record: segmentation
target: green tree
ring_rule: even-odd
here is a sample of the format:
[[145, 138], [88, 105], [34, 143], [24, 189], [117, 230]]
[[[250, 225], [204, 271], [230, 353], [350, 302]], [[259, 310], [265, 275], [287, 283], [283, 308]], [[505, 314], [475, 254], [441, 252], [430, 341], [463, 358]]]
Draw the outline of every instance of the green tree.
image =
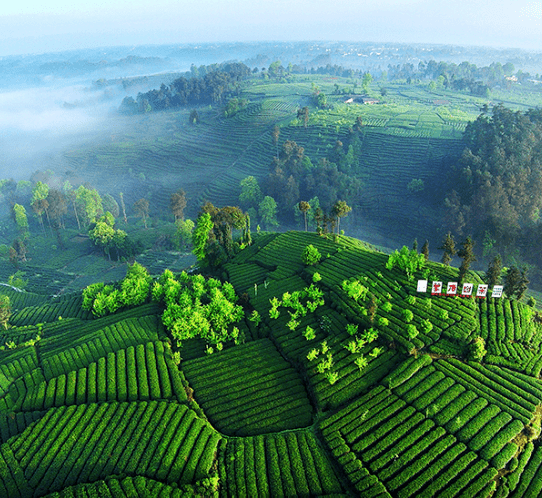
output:
[[170, 200], [170, 208], [173, 214], [176, 221], [184, 219], [184, 210], [187, 204], [186, 194], [184, 190], [181, 189], [171, 195]]
[[489, 264], [486, 273], [486, 281], [489, 286], [492, 287], [500, 283], [502, 270], [502, 261], [501, 257], [498, 253]]
[[302, 107], [304, 108], [298, 109], [297, 114], [297, 119], [303, 122], [305, 128], [307, 128], [309, 119], [309, 108], [306, 106]]
[[119, 205], [112, 195], [106, 193], [102, 197], [102, 202], [103, 208], [105, 212], [109, 212], [115, 217], [113, 218], [118, 218], [120, 211]]
[[192, 236], [195, 225], [193, 221], [189, 219], [184, 220], [180, 219], [175, 222], [176, 230], [174, 237], [174, 241], [175, 245], [178, 250], [185, 250], [192, 241]]
[[429, 244], [428, 240], [425, 240], [424, 244], [423, 244], [421, 252], [427, 262], [429, 259]]
[[213, 228], [213, 224], [210, 213], [203, 213], [196, 219], [196, 225], [193, 231], [192, 241], [193, 247], [193, 252], [199, 261], [205, 261], [207, 256], [207, 245], [210, 233]]
[[368, 72], [366, 72], [363, 76], [362, 83], [362, 87], [365, 94], [367, 94], [369, 92], [369, 88], [371, 83], [373, 79], [371, 74]]
[[473, 250], [474, 246], [474, 242], [469, 235], [461, 245], [461, 247], [457, 254], [463, 260], [459, 270], [459, 282], [462, 282], [466, 275], [470, 267], [471, 263], [477, 261]]
[[146, 199], [142, 198], [140, 199], [134, 203], [133, 207], [136, 212], [143, 220], [144, 226], [146, 230], [147, 228], [147, 219], [149, 215], [149, 203]]
[[87, 188], [82, 185], [77, 188], [75, 192], [77, 209], [82, 211], [83, 215], [84, 223], [87, 226], [96, 221], [98, 217], [102, 215], [104, 212], [102, 204], [102, 200], [97, 190], [88, 188]]
[[274, 227], [278, 227], [277, 214], [277, 204], [275, 200], [270, 196], [265, 196], [258, 206], [258, 213], [262, 224], [264, 224], [268, 230]]
[[77, 194], [70, 182], [66, 180], [63, 185], [62, 190], [67, 199], [72, 203], [73, 208], [79, 231], [81, 228], [81, 226], [77, 210], [77, 206], [76, 202], [77, 198]]
[[302, 260], [305, 265], [314, 265], [318, 263], [321, 259], [321, 255], [318, 249], [311, 244], [306, 246], [302, 254]]
[[311, 208], [310, 203], [306, 201], [300, 201], [298, 205], [298, 207], [299, 211], [303, 213], [304, 221], [305, 231], [308, 231], [307, 218], [307, 213]]
[[134, 306], [144, 303], [149, 294], [152, 278], [145, 267], [135, 261], [133, 264], [128, 266], [126, 277], [122, 280], [120, 297], [122, 304], [129, 306]]
[[276, 157], [278, 160], [279, 156], [279, 145], [280, 127], [277, 125], [275, 125], [272, 132], [272, 139], [276, 149]]
[[454, 238], [451, 234], [451, 232], [448, 232], [443, 240], [442, 245], [437, 249], [443, 250], [442, 263], [448, 266], [450, 263], [453, 257], [457, 252], [455, 246], [455, 242]]
[[245, 210], [251, 207], [256, 208], [262, 200], [262, 193], [257, 180], [254, 176], [249, 176], [240, 181], [241, 192], [239, 196], [239, 201]]
[[200, 120], [197, 110], [193, 109], [190, 113], [189, 119], [189, 123], [190, 125], [194, 125], [199, 124]]
[[15, 216], [15, 220], [21, 235], [24, 239], [28, 234], [28, 226], [29, 228], [26, 212], [24, 206], [18, 204], [14, 204], [13, 209]]
[[409, 280], [413, 278], [415, 272], [420, 269], [425, 265], [425, 258], [423, 254], [418, 254], [417, 250], [409, 250], [408, 246], [403, 246], [400, 251], [395, 250], [388, 258], [386, 265], [387, 270], [392, 270], [395, 266], [405, 271]]
[[5, 295], [0, 295], [0, 323], [5, 329], [9, 329], [9, 320], [12, 314], [11, 302], [9, 296]]
[[520, 300], [528, 289], [528, 284], [530, 283], [527, 277], [527, 270], [528, 269], [524, 268], [520, 271], [517, 267], [513, 266], [508, 269], [505, 277], [504, 284], [504, 292], [507, 296], [511, 298], [515, 296], [517, 300]]
[[340, 218], [341, 218], [347, 215], [352, 209], [350, 206], [349, 207], [345, 201], [338, 200], [333, 206], [332, 209], [332, 214], [336, 217], [337, 221], [337, 233], [339, 233], [340, 224]]
[[43, 226], [42, 214], [45, 212], [48, 218], [48, 212], [47, 212], [49, 204], [47, 198], [49, 192], [49, 188], [47, 184], [38, 181], [32, 190], [32, 194], [31, 205], [34, 211], [38, 217], [41, 225]]

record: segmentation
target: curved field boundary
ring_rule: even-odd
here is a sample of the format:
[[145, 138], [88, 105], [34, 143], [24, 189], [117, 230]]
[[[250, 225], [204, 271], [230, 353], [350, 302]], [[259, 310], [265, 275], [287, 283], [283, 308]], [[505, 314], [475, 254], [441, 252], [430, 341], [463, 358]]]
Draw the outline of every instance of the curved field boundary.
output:
[[262, 339], [202, 358], [183, 362], [183, 370], [194, 391], [195, 398], [210, 420], [217, 429], [226, 434], [244, 436], [304, 427], [310, 425], [312, 418], [312, 409], [304, 386], [296, 371], [281, 356], [269, 340]]

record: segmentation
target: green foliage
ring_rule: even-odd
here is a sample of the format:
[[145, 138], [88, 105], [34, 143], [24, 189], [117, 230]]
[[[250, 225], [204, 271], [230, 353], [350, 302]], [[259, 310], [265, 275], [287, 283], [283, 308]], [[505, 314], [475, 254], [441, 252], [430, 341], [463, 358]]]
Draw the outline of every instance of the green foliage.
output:
[[239, 197], [239, 201], [245, 210], [250, 207], [257, 208], [262, 200], [262, 194], [257, 179], [253, 176], [249, 176], [240, 181], [241, 191]]
[[183, 219], [177, 219], [175, 222], [176, 230], [173, 238], [175, 246], [178, 250], [187, 250], [193, 239], [193, 232], [195, 225], [193, 221], [189, 219], [181, 220]]
[[448, 266], [451, 261], [453, 257], [457, 252], [455, 246], [455, 242], [454, 238], [451, 234], [451, 232], [448, 232], [445, 237], [442, 244], [438, 249], [443, 249], [442, 263]]
[[307, 340], [311, 340], [315, 339], [316, 335], [316, 334], [315, 330], [311, 327], [307, 325], [307, 326], [303, 334], [306, 339]]
[[14, 274], [9, 276], [8, 280], [8, 284], [19, 289], [23, 290], [27, 287], [28, 283], [28, 279], [25, 279], [26, 272], [20, 271], [22, 270], [17, 270]]
[[469, 359], [480, 362], [484, 358], [487, 353], [485, 346], [485, 342], [483, 338], [478, 336], [469, 344]]
[[[128, 266], [127, 273], [125, 277], [120, 283], [119, 287], [97, 283], [89, 285], [84, 289], [82, 294], [83, 298], [82, 307], [86, 310], [92, 310], [93, 314], [100, 316], [113, 313], [123, 306], [136, 306], [145, 302], [151, 290], [151, 284], [152, 280], [146, 268], [134, 261], [133, 265]], [[163, 292], [161, 286], [154, 286], [152, 290], [152, 296], [159, 296]]]
[[412, 179], [407, 185], [407, 190], [411, 193], [422, 193], [425, 187], [424, 181], [421, 179]]
[[182, 271], [178, 279], [174, 279], [170, 275], [164, 276], [161, 283], [164, 289], [162, 301], [167, 306], [162, 316], [162, 321], [179, 345], [190, 338], [200, 337], [206, 341], [209, 355], [214, 346], [220, 351], [223, 343], [229, 341], [242, 342], [239, 332], [233, 325], [244, 317], [244, 312], [241, 306], [235, 304], [237, 300], [233, 287], [227, 282], [222, 284], [214, 279], [206, 279], [200, 275], [189, 275]]
[[0, 295], [0, 325], [5, 329], [9, 329], [9, 320], [12, 314], [11, 302], [9, 296], [5, 295]]
[[253, 311], [250, 317], [249, 316], [249, 320], [255, 324], [256, 326], [257, 327], [261, 321], [261, 317], [257, 310], [253, 310]]
[[396, 267], [397, 267], [405, 271], [406, 274], [409, 279], [413, 278], [416, 271], [423, 268], [426, 261], [423, 254], [418, 254], [416, 250], [409, 250], [408, 246], [403, 246], [400, 251], [395, 251], [390, 255], [386, 264], [386, 269], [391, 270]]
[[414, 316], [414, 315], [411, 310], [407, 309], [402, 310], [402, 314], [403, 320], [407, 323], [411, 322]]
[[520, 300], [528, 289], [528, 284], [530, 283], [527, 277], [527, 270], [528, 269], [524, 268], [520, 271], [517, 267], [513, 266], [507, 270], [504, 282], [504, 292], [507, 296], [511, 298], [515, 296], [517, 300]]
[[407, 335], [411, 340], [416, 338], [418, 336], [419, 332], [414, 324], [410, 324], [408, 325], [407, 326]]
[[303, 249], [302, 258], [302, 262], [306, 265], [316, 265], [321, 259], [321, 255], [318, 249], [311, 244], [310, 244]]
[[358, 331], [358, 325], [356, 324], [347, 324], [346, 326], [346, 330], [349, 335], [352, 336], [356, 335]]
[[194, 254], [200, 262], [205, 261], [207, 256], [207, 244], [210, 232], [213, 228], [213, 224], [210, 213], [203, 213], [197, 218], [196, 225], [193, 231], [192, 241]]
[[13, 204], [13, 211], [15, 215], [15, 220], [18, 227], [20, 231], [26, 233], [28, 230], [29, 224], [28, 226], [28, 221], [26, 213], [24, 206], [17, 204]]
[[262, 224], [269, 230], [274, 228], [278, 226], [279, 224], [277, 220], [277, 204], [274, 198], [270, 196], [265, 196], [258, 206], [258, 214], [260, 218]]
[[353, 280], [349, 281], [345, 279], [342, 283], [342, 287], [349, 297], [353, 299], [357, 302], [364, 299], [367, 295], [369, 289], [363, 285], [359, 280]]

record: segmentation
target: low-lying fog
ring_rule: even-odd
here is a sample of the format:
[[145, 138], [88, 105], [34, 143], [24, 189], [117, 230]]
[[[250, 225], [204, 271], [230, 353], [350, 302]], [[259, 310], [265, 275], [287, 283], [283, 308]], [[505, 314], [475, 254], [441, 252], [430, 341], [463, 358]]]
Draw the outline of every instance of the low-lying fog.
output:
[[64, 80], [59, 84], [14, 90], [0, 90], [0, 178], [28, 179], [29, 174], [37, 170], [47, 169], [48, 165], [56, 153], [79, 144], [84, 141], [97, 140], [110, 132], [115, 125], [114, 115], [126, 93], [120, 86], [110, 86], [100, 90], [93, 89], [91, 80], [86, 85], [74, 80]]

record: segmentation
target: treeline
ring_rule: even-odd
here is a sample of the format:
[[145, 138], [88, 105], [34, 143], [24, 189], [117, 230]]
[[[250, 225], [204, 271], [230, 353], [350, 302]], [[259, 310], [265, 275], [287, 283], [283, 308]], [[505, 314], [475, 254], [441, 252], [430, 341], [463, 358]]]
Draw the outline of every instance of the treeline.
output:
[[469, 123], [464, 134], [465, 149], [459, 161], [453, 169], [448, 182], [450, 186], [445, 201], [448, 225], [458, 234], [471, 234], [483, 242], [484, 255], [489, 256], [498, 250], [506, 254], [517, 256], [519, 252], [532, 263], [542, 265], [542, 257], [537, 249], [542, 241], [542, 226], [540, 222], [542, 203], [542, 110], [532, 109], [525, 112], [511, 110], [499, 105], [490, 110], [486, 107], [476, 121]]
[[238, 83], [251, 74], [250, 68], [243, 63], [224, 63], [218, 69], [208, 72], [202, 77], [197, 76], [176, 78], [169, 86], [162, 84], [160, 89], [138, 94], [136, 100], [132, 97], [125, 97], [122, 102], [119, 111], [128, 114], [142, 113], [192, 105], [204, 105], [223, 102], [227, 98], [238, 94], [239, 90]]

